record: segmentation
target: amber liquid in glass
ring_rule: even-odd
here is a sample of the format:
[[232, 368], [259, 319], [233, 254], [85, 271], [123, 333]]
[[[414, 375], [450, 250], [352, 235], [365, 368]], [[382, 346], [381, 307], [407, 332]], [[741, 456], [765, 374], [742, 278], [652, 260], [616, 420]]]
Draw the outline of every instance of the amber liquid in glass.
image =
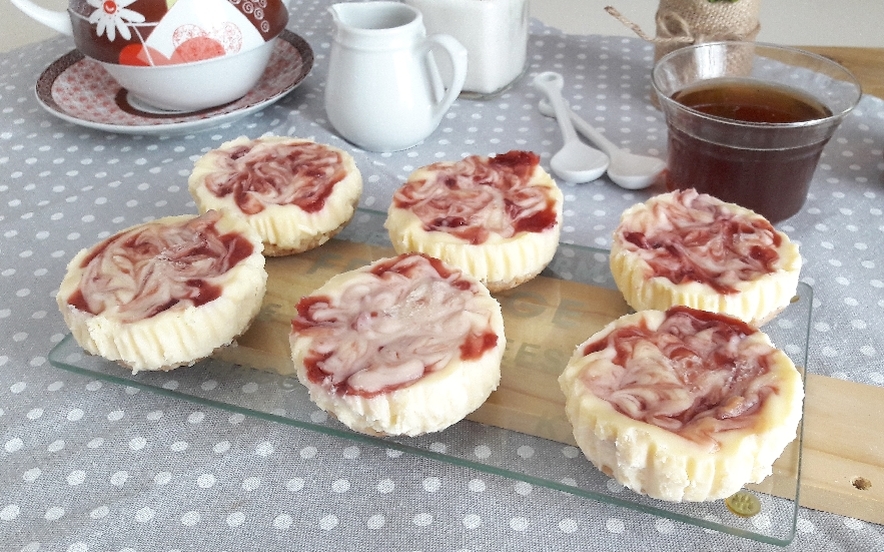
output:
[[[820, 138], [809, 144], [803, 138], [803, 143], [766, 149], [769, 142], [783, 142], [782, 136], [774, 136], [773, 133], [795, 132], [795, 128], [779, 129], [757, 125], [755, 129], [735, 128], [733, 132], [742, 132], [748, 137], [758, 133], [757, 147], [753, 147], [755, 137], [747, 138], [748, 145], [738, 146], [726, 145], [702, 135], [702, 127], [695, 133], [686, 132], [677, 125], [669, 125], [669, 167], [667, 183], [669, 190], [691, 188], [752, 209], [773, 222], [784, 220], [798, 212], [805, 200], [809, 184], [827, 138]], [[797, 90], [740, 79], [721, 79], [677, 92], [671, 97], [677, 102], [708, 115], [748, 123], [794, 123], [817, 120], [831, 116], [830, 110], [814, 99]]]

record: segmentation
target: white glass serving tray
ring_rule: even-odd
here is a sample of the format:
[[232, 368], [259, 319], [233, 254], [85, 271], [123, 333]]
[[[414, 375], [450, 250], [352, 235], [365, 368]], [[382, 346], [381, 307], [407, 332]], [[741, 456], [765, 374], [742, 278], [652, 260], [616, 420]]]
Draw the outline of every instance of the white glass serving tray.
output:
[[[463, 421], [439, 433], [413, 438], [380, 438], [354, 433], [317, 408], [296, 378], [289, 357], [287, 338], [295, 302], [334, 274], [394, 254], [383, 226], [385, 213], [360, 209], [339, 237], [313, 251], [291, 257], [268, 259], [268, 292], [260, 315], [236, 346], [218, 352], [215, 358], [169, 372], [132, 374], [120, 365], [84, 353], [69, 334], [49, 354], [50, 363], [58, 368], [271, 421], [462, 466], [582, 497], [771, 544], [785, 545], [794, 540], [800, 482], [801, 433], [775, 464], [773, 476], [745, 489], [761, 502], [761, 512], [749, 518], [737, 516], [721, 501], [677, 504], [648, 498], [624, 488], [595, 468], [574, 445], [557, 380], [574, 348], [608, 322], [629, 311], [610, 275], [607, 251], [560, 243], [556, 256], [539, 278], [497, 296], [503, 307], [508, 347], [503, 361], [501, 386], [483, 406]], [[786, 351], [798, 367], [805, 367], [813, 289], [802, 283], [792, 304], [764, 329], [778, 347]]]

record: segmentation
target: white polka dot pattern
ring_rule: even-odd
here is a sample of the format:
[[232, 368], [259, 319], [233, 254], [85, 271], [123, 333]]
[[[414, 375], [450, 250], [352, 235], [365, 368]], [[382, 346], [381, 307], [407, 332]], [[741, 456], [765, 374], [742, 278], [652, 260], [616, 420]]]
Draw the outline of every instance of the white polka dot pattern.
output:
[[[387, 543], [400, 550], [587, 550], [618, 550], [755, 549], [749, 541], [405, 453], [378, 448], [197, 405], [129, 386], [112, 385], [50, 367], [46, 355], [67, 333], [52, 299], [67, 261], [78, 250], [135, 223], [196, 210], [186, 191], [186, 177], [196, 157], [238, 135], [286, 134], [316, 139], [352, 151], [366, 180], [362, 206], [384, 211], [393, 192], [414, 168], [437, 160], [523, 149], [538, 151], [545, 166], [561, 143], [556, 123], [539, 115], [529, 77], [497, 99], [484, 102], [458, 100], [431, 138], [413, 149], [390, 154], [370, 154], [351, 147], [331, 132], [323, 107], [324, 79], [330, 45], [327, 2], [299, 2], [289, 27], [310, 42], [316, 54], [315, 68], [300, 87], [279, 103], [236, 122], [192, 135], [149, 137], [108, 134], [64, 123], [39, 108], [32, 87], [44, 68], [72, 47], [64, 38], [0, 55], [0, 341], [0, 448], [5, 484], [0, 497], [0, 533], [6, 550], [32, 552], [265, 549], [328, 549], [346, 543], [358, 549], [377, 549]], [[865, 96], [827, 147], [802, 212], [779, 226], [800, 244], [805, 263], [801, 280], [814, 287], [814, 317], [810, 328], [809, 371], [884, 386], [884, 275], [884, 188], [884, 101]], [[664, 155], [666, 134], [660, 113], [647, 102], [653, 48], [635, 38], [566, 36], [533, 22], [529, 74], [552, 69], [566, 75], [565, 96], [578, 112], [616, 142], [639, 154]], [[606, 248], [620, 211], [651, 193], [624, 191], [604, 179], [585, 185], [565, 185], [564, 242]], [[801, 509], [792, 550], [880, 550], [884, 545], [881, 526]], [[510, 445], [505, 462], [538, 462], [545, 458], [544, 448], [527, 442]], [[484, 444], [468, 452], [477, 459], [493, 457], [500, 449]], [[459, 443], [439, 439], [428, 441], [428, 450], [443, 453]], [[579, 461], [579, 450], [563, 446], [554, 452], [565, 460]], [[245, 381], [235, 392], [261, 398], [260, 389]], [[226, 389], [224, 380], [202, 380], [204, 392]], [[580, 474], [561, 473], [562, 485], [576, 485]], [[563, 274], [585, 270], [576, 262], [559, 268]], [[629, 492], [612, 482], [608, 489], [613, 496]], [[316, 424], [327, 421], [322, 413], [308, 413]], [[180, 386], [173, 377], [165, 386], [169, 392]]]

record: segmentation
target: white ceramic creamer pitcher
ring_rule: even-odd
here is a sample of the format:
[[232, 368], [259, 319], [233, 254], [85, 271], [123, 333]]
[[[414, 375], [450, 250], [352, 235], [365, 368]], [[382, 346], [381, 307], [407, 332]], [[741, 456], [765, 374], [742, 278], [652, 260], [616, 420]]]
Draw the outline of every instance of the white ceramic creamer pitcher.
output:
[[[336, 4], [330, 7], [335, 26], [325, 93], [326, 111], [331, 124], [343, 138], [360, 147], [371, 151], [386, 152], [401, 150], [413, 146], [432, 134], [463, 87], [467, 65], [467, 51], [461, 44], [448, 35], [434, 35], [427, 37], [421, 14], [412, 7], [393, 0]], [[443, 83], [435, 64], [433, 53], [441, 50], [450, 57], [453, 68], [451, 82]]]

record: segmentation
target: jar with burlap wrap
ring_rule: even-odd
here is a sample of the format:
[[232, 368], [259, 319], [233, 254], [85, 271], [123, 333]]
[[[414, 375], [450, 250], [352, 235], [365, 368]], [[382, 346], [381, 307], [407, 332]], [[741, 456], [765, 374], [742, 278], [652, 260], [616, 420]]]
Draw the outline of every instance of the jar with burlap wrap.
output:
[[[637, 25], [626, 18], [615, 8], [609, 6], [604, 9], [643, 39], [655, 45], [655, 63], [667, 54], [681, 47], [696, 44], [723, 41], [754, 41], [760, 29], [759, 14], [760, 0], [660, 0], [655, 17], [656, 27], [656, 36], [652, 37], [648, 35]], [[751, 63], [751, 56], [744, 59], [729, 59], [728, 63], [734, 75], [745, 71], [739, 71], [739, 65]], [[660, 107], [656, 95], [652, 93], [650, 99], [653, 106]], [[749, 70], [748, 64], [744, 70]]]
[[760, 0], [660, 0], [655, 18], [656, 26], [656, 37], [651, 37], [612, 7], [605, 7], [606, 11], [626, 25], [642, 38], [655, 44], [655, 61], [672, 51], [686, 45], [728, 40], [743, 41], [754, 41], [760, 29], [759, 14]]

